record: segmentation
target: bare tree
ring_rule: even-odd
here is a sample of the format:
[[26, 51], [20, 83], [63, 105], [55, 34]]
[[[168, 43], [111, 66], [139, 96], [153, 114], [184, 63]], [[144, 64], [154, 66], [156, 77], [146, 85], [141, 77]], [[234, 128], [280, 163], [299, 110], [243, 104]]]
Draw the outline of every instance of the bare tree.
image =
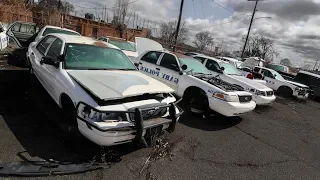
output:
[[[173, 44], [174, 42], [174, 36], [176, 32], [177, 22], [178, 21], [170, 21], [168, 22], [164, 22], [161, 24], [160, 25], [160, 39], [166, 43], [169, 44]], [[177, 43], [178, 44], [184, 43], [187, 39], [188, 33], [189, 35], [189, 31], [186, 27], [186, 26], [185, 22], [182, 22], [182, 24], [180, 28], [178, 36]]]
[[55, 10], [59, 11], [64, 14], [69, 14], [69, 13], [74, 11], [74, 6], [70, 3], [68, 1], [54, 0], [40, 0], [37, 6], [37, 7], [47, 11], [55, 11]]
[[283, 59], [280, 61], [280, 64], [286, 66], [291, 67], [292, 65], [291, 61], [287, 58]]
[[[251, 36], [248, 40], [244, 55], [246, 57], [260, 57], [265, 60], [270, 62], [273, 61], [274, 57], [279, 55], [277, 51], [274, 48], [274, 44], [273, 40], [266, 38], [263, 36]], [[243, 37], [242, 40], [245, 41], [245, 37]]]
[[195, 38], [196, 38], [194, 42], [193, 42], [197, 48], [201, 51], [205, 49], [208, 46], [213, 44], [213, 38], [208, 31], [202, 31], [204, 32], [200, 32], [196, 34]]

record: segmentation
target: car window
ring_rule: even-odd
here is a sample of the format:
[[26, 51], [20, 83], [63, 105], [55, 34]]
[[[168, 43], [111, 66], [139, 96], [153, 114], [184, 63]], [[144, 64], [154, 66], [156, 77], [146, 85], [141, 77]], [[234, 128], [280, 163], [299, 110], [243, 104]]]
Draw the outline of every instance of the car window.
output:
[[173, 70], [178, 71], [180, 70], [179, 66], [176, 59], [173, 55], [165, 53], [163, 57], [161, 59], [160, 66]]
[[320, 87], [320, 78], [312, 76], [311, 75], [310, 84], [312, 86]]
[[206, 68], [212, 71], [217, 72], [220, 70], [220, 67], [217, 62], [216, 62], [212, 60], [208, 60], [205, 66]]
[[21, 24], [22, 23], [17, 23], [12, 27], [12, 31], [17, 32], [19, 32]]
[[64, 64], [64, 68], [68, 69], [95, 70], [136, 70], [136, 68], [127, 56], [120, 50], [112, 48], [102, 47], [97, 45], [83, 44], [66, 44], [66, 50]]
[[193, 73], [210, 74], [209, 70], [201, 63], [200, 62], [190, 58], [179, 58], [180, 64], [183, 65], [187, 65], [187, 70], [186, 68], [185, 72], [188, 72], [192, 71]]
[[33, 25], [25, 24], [21, 24], [20, 31], [22, 33], [34, 34], [35, 32], [35, 27]]
[[44, 32], [43, 31], [43, 36], [44, 36], [51, 33], [67, 34], [68, 35], [76, 35], [80, 36], [81, 35], [77, 32], [70, 31], [62, 29], [50, 28], [46, 28]]
[[60, 39], [56, 39], [52, 44], [49, 50], [48, 51], [47, 56], [49, 56], [57, 58], [60, 56], [62, 45], [62, 41]]
[[159, 59], [159, 58], [161, 54], [161, 52], [158, 52], [153, 51], [149, 52], [142, 57], [141, 60], [154, 64], [156, 64], [158, 59]]
[[265, 74], [263, 75], [270, 78], [274, 78], [273, 74], [269, 71], [264, 69], [262, 70], [262, 74]]
[[116, 46], [122, 50], [130, 51], [135, 52], [136, 52], [136, 50], [135, 46], [134, 46], [130, 43], [126, 41], [118, 40], [113, 40], [109, 39], [109, 43], [115, 46]]
[[194, 57], [195, 59], [202, 63], [206, 60], [206, 58], [200, 57]]
[[190, 56], [197, 55], [194, 53], [185, 53], [185, 55]]
[[309, 82], [310, 76], [302, 73], [298, 73], [296, 77], [295, 78], [296, 81], [303, 84], [308, 85], [309, 85]]
[[260, 70], [260, 68], [259, 67], [255, 67], [254, 70], [254, 72], [259, 72]]
[[56, 38], [52, 36], [48, 36], [42, 40], [37, 46], [36, 48], [40, 53], [44, 55], [48, 47], [55, 39]]

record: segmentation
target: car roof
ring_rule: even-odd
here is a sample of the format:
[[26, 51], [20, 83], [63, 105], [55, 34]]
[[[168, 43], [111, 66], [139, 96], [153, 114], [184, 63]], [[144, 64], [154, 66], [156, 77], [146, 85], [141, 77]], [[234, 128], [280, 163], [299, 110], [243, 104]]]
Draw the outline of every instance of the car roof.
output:
[[298, 72], [299, 75], [299, 73], [308, 75], [313, 76], [319, 78], [320, 78], [320, 75], [318, 74], [313, 73], [305, 71], [302, 71], [302, 70]]
[[207, 59], [215, 61], [219, 63], [224, 62], [224, 61], [216, 58], [204, 55], [197, 55], [198, 57], [202, 57]]
[[73, 30], [69, 29], [56, 26], [53, 26], [47, 25], [42, 28], [46, 28], [59, 29], [64, 30], [77, 33], [79, 34], [81, 34]]
[[96, 40], [92, 38], [83, 36], [71, 35], [55, 33], [53, 33], [49, 35], [52, 35], [64, 40], [67, 43], [84, 44], [88, 44], [103, 43], [106, 47], [118, 49], [120, 49], [111, 44], [98, 40]]

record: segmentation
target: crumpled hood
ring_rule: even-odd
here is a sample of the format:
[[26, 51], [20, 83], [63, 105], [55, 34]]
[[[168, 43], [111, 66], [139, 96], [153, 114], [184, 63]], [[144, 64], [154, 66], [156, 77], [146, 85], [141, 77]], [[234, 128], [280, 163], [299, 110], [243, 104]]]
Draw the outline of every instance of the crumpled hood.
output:
[[271, 89], [261, 83], [255, 81], [247, 78], [243, 76], [229, 75], [229, 77], [230, 77], [247, 85], [248, 86], [252, 87], [253, 88], [261, 91], [264, 90], [270, 90], [271, 92]]
[[121, 99], [127, 97], [142, 95], [147, 93], [151, 94], [158, 93], [170, 93], [174, 91], [173, 89], [162, 83], [137, 71], [125, 71], [117, 70], [113, 71], [101, 70], [68, 70], [69, 75], [72, 77], [80, 84], [98, 98], [102, 100], [106, 100]]
[[309, 87], [303, 84], [302, 84], [295, 82], [287, 80], [284, 81], [291, 84], [292, 84], [299, 87], [305, 88], [309, 88]]

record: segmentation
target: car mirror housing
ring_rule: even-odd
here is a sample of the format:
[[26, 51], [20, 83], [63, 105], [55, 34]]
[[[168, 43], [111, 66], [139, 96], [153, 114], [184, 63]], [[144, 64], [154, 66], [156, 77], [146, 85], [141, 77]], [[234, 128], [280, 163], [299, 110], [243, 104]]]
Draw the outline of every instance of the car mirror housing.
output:
[[181, 66], [182, 70], [187, 70], [188, 66], [187, 68], [187, 64], [186, 66], [185, 64]]
[[53, 57], [47, 56], [45, 56], [45, 58], [44, 56], [40, 62], [41, 64], [45, 64], [53, 66], [57, 68], [59, 67], [60, 60], [59, 62], [58, 59]]

